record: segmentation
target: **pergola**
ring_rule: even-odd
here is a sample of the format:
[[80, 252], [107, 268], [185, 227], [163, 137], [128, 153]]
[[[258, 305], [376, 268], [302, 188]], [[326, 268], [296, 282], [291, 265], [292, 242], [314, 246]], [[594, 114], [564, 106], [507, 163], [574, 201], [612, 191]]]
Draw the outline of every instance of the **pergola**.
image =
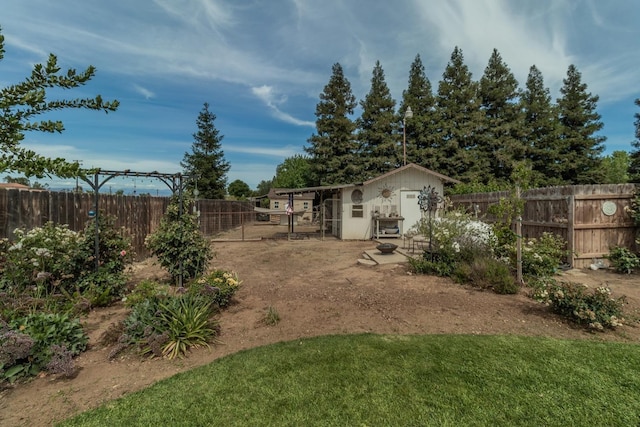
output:
[[[171, 190], [172, 195], [179, 194], [179, 215], [181, 216], [183, 212], [183, 193], [186, 183], [191, 179], [191, 175], [185, 175], [181, 173], [168, 174], [155, 171], [151, 172], [140, 172], [128, 170], [117, 171], [104, 170], [99, 168], [86, 170], [79, 177], [93, 189], [94, 195], [94, 206], [93, 211], [90, 211], [90, 216], [95, 217], [95, 241], [94, 245], [95, 265], [97, 271], [99, 264], [99, 192], [103, 185], [112, 179], [118, 177], [137, 177], [154, 178], [164, 183]], [[180, 260], [179, 286], [182, 286], [182, 270], [183, 272], [182, 260]], [[93, 180], [89, 179], [90, 174], [93, 174]]]

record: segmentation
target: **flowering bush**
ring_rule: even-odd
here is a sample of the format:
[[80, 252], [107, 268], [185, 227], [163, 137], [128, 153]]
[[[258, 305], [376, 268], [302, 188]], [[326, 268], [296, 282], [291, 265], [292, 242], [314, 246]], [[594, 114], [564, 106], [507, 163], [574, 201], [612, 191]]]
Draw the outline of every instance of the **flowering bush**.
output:
[[427, 239], [427, 244], [431, 238], [432, 251], [444, 262], [451, 262], [462, 259], [468, 261], [472, 260], [475, 254], [490, 252], [494, 240], [494, 236], [490, 226], [474, 219], [469, 215], [460, 211], [452, 211], [446, 213], [442, 216], [431, 220], [424, 218], [416, 225], [417, 231]]
[[124, 271], [126, 263], [130, 262], [133, 256], [128, 238], [124, 237], [123, 231], [115, 228], [115, 218], [104, 215], [99, 215], [99, 263], [95, 263], [95, 222], [91, 221], [82, 233], [72, 231], [65, 225], [57, 225], [49, 222], [44, 225], [27, 231], [20, 229], [15, 230], [16, 241], [12, 243], [5, 239], [0, 244], [0, 290], [6, 291], [12, 298], [30, 298], [35, 302], [45, 302], [52, 311], [61, 309], [55, 305], [64, 305], [85, 296], [92, 305], [105, 305], [122, 295], [125, 283]]
[[591, 329], [601, 331], [607, 328], [612, 329], [625, 323], [623, 308], [626, 301], [625, 296], [615, 299], [611, 297], [611, 291], [608, 287], [602, 286], [598, 287], [590, 293], [587, 292], [588, 288], [586, 285], [569, 282], [552, 283], [546, 290], [541, 292], [539, 296], [544, 297], [554, 312], [563, 316], [576, 323], [584, 325]]
[[13, 232], [16, 238], [14, 243], [4, 239], [0, 248], [2, 264], [0, 266], [0, 289], [5, 289], [20, 293], [28, 289], [43, 294], [48, 294], [52, 292], [54, 286], [66, 279], [73, 268], [73, 258], [78, 249], [80, 238], [79, 234], [68, 229], [67, 225], [54, 225], [51, 221], [41, 227], [37, 227], [27, 231], [23, 229], [17, 229]]
[[[532, 238], [527, 240], [522, 246], [522, 267], [523, 275], [536, 278], [553, 276], [557, 271], [563, 259], [567, 256], [566, 241], [561, 237], [552, 233], [545, 232], [539, 239]], [[511, 265], [515, 268], [517, 262], [515, 245], [509, 246], [509, 254]]]
[[198, 279], [191, 284], [189, 288], [190, 293], [202, 295], [211, 298], [213, 304], [221, 308], [227, 307], [231, 299], [241, 284], [237, 274], [219, 269], [217, 269]]

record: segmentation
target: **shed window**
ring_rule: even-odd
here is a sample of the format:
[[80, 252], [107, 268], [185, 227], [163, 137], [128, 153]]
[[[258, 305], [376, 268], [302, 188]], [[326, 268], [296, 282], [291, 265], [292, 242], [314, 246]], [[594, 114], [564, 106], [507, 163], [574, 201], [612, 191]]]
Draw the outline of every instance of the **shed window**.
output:
[[274, 201], [274, 209], [279, 209], [279, 201]]
[[307, 201], [303, 202], [303, 208], [304, 210], [308, 210], [309, 208], [309, 203], [310, 202]]
[[352, 204], [351, 217], [354, 218], [364, 218], [364, 209], [362, 204], [354, 204], [353, 206]]

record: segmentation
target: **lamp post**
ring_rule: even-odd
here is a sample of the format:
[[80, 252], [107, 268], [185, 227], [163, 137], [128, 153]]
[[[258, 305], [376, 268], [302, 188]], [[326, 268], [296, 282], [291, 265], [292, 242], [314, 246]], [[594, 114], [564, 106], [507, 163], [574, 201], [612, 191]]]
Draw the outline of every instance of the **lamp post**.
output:
[[403, 166], [406, 165], [406, 121], [407, 119], [411, 119], [413, 117], [413, 113], [410, 106], [407, 106], [407, 108], [404, 114], [403, 119]]

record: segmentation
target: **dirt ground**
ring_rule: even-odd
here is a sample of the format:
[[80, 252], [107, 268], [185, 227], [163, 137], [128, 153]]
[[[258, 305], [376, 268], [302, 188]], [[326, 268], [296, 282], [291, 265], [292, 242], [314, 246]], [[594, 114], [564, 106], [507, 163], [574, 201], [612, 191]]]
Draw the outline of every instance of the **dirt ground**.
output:
[[[120, 305], [92, 311], [83, 321], [90, 336], [90, 349], [76, 359], [80, 372], [74, 379], [62, 379], [45, 375], [0, 392], [0, 426], [45, 426], [146, 387], [159, 380], [241, 350], [283, 341], [328, 334], [374, 333], [391, 334], [506, 334], [589, 340], [609, 340], [640, 343], [640, 328], [635, 324], [626, 325], [613, 332], [591, 333], [571, 325], [549, 312], [546, 307], [527, 297], [527, 288], [517, 295], [501, 295], [456, 284], [447, 279], [409, 274], [405, 263], [364, 266], [357, 262], [364, 251], [376, 249], [374, 241], [338, 241], [332, 238], [322, 241], [315, 236], [299, 240], [276, 239], [254, 240], [258, 237], [287, 231], [276, 226], [261, 225], [244, 229], [244, 241], [232, 241], [242, 235], [241, 229], [219, 237], [226, 241], [214, 241], [215, 258], [211, 266], [237, 271], [243, 283], [233, 304], [219, 316], [222, 344], [194, 351], [183, 360], [141, 359], [134, 355], [127, 355], [112, 361], [108, 360], [109, 349], [98, 344], [100, 337], [109, 325], [123, 319], [128, 311]], [[640, 281], [637, 276], [619, 275], [607, 270], [573, 270], [566, 273], [567, 279], [593, 286], [608, 284], [615, 296], [626, 295], [628, 299], [627, 313], [636, 313], [640, 308]], [[132, 280], [138, 281], [144, 278], [164, 279], [168, 276], [148, 259], [132, 267]], [[269, 307], [275, 308], [282, 320], [275, 326], [268, 326], [262, 321]], [[297, 232], [314, 231], [298, 228]]]

